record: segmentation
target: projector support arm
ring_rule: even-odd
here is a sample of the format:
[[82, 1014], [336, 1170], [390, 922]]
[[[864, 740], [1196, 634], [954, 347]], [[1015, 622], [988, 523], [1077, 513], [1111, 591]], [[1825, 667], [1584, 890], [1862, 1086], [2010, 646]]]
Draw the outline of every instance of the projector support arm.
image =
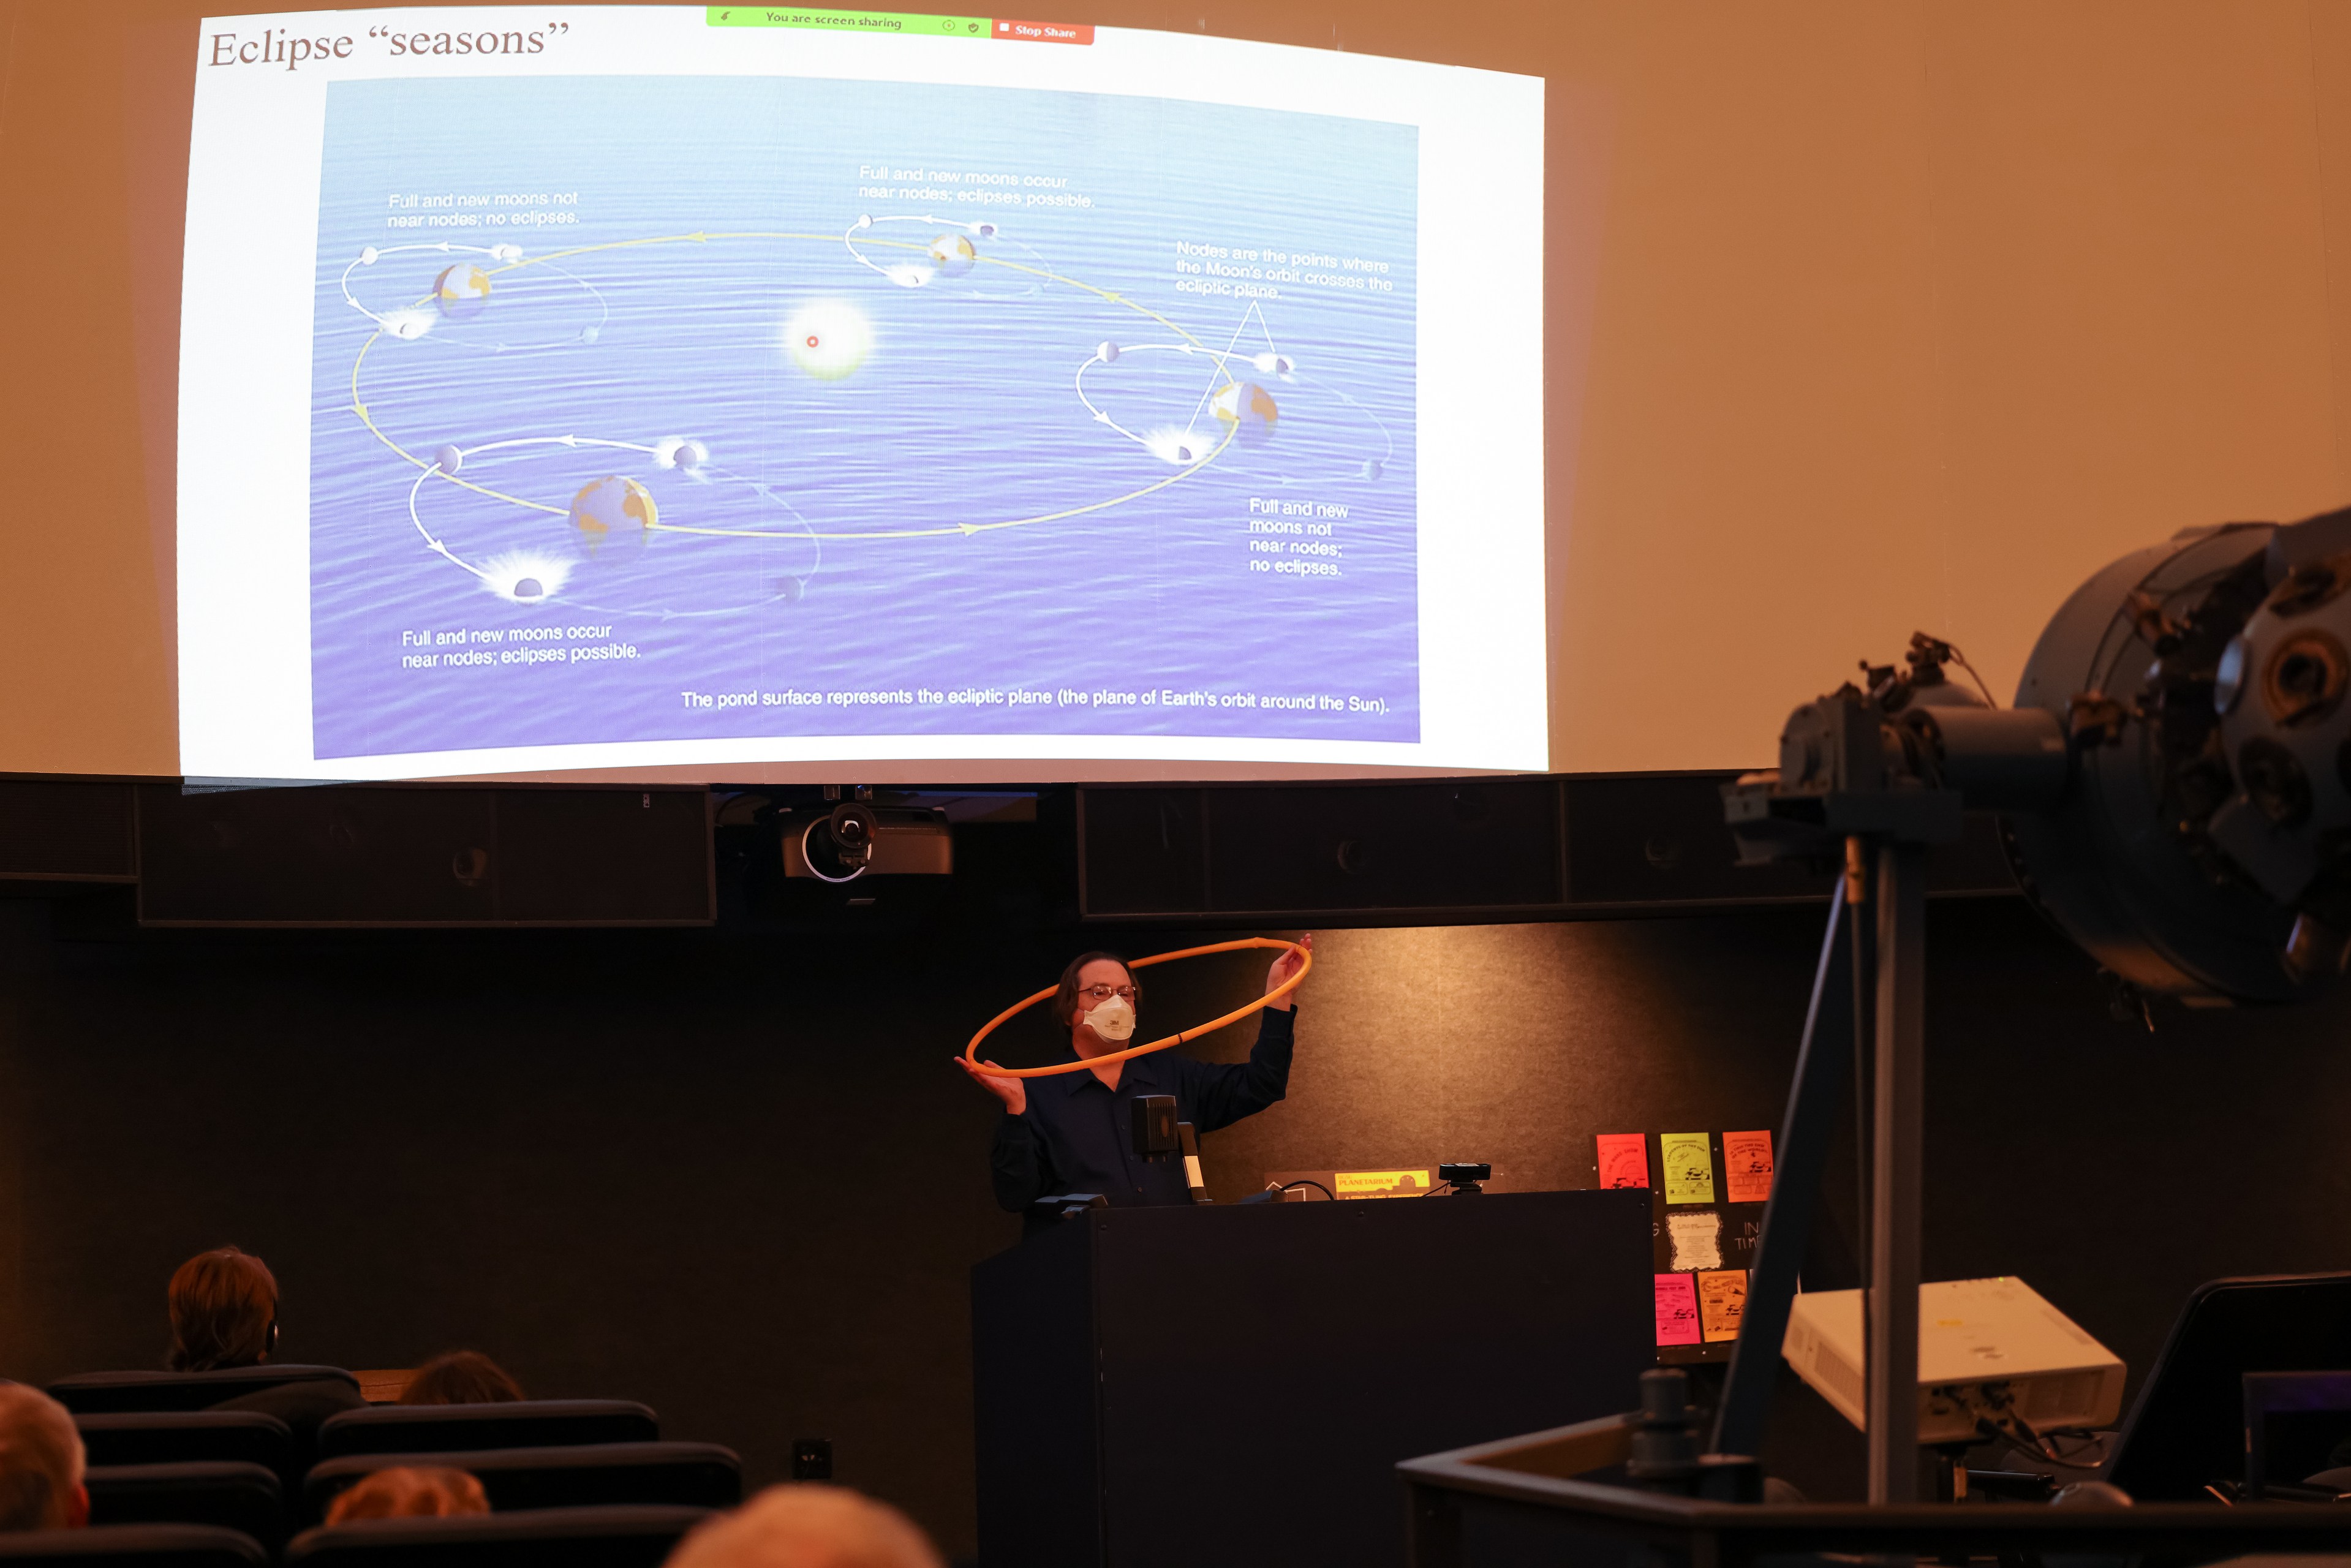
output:
[[[1917, 1495], [1917, 1351], [1922, 1181], [1925, 845], [1889, 834], [1860, 838], [1851, 862], [1863, 874], [1838, 880], [1823, 939], [1796, 1069], [1776, 1148], [1775, 1172], [1750, 1287], [1708, 1448], [1714, 1454], [1754, 1457], [1760, 1449], [1800, 1270], [1820, 1207], [1821, 1180], [1857, 1035], [1873, 1042], [1866, 1346], [1869, 1501], [1912, 1502]], [[1875, 972], [1854, 983], [1855, 952], [1875, 956]], [[1863, 1009], [1874, 1016], [1865, 1036], [1855, 1027]], [[1847, 904], [1848, 880], [1860, 896]]]
[[1820, 1205], [1820, 1185], [1854, 1043], [1853, 947], [1846, 936], [1846, 883], [1840, 877], [1832, 902], [1794, 1076], [1775, 1148], [1775, 1167], [1751, 1282], [1708, 1447], [1716, 1454], [1755, 1456], [1761, 1447], [1798, 1277]]
[[1867, 1500], [1877, 1504], [1916, 1502], [1917, 1476], [1919, 1301], [1921, 1263], [1926, 845], [1890, 840], [1878, 845], [1875, 883], [1876, 952], [1871, 1159], [1870, 1281], [1866, 1301]]

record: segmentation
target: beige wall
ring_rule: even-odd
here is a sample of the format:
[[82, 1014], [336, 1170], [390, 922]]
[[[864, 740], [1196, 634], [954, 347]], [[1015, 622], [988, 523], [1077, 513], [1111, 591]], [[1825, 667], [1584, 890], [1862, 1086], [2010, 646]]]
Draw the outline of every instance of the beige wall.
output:
[[[1542, 73], [1550, 79], [1549, 447], [1554, 621], [1552, 765], [1562, 771], [1762, 764], [1787, 709], [1926, 627], [1959, 642], [2004, 695], [2063, 593], [2107, 559], [2191, 523], [2300, 515], [2351, 501], [2351, 0], [1732, 0], [1341, 5], [1334, 0], [1093, 0], [1053, 14]], [[170, 242], [149, 239], [175, 184], [167, 145], [186, 89], [124, 85], [151, 23], [201, 15], [197, 5], [14, 5], [0, 95], [0, 286], [10, 545], [0, 563], [0, 769], [173, 772], [166, 576], [151, 559], [169, 467]]]
[[[1667, 6], [1604, 37], [1594, 8], [1568, 11], [1546, 56], [1557, 79], [1604, 81], [1620, 104], [1602, 233], [1596, 327], [1578, 472], [1552, 494], [1564, 544], [1552, 754], [1562, 770], [1766, 762], [1787, 708], [1927, 627], [1960, 643], [2005, 697], [2040, 627], [2067, 591], [2105, 559], [2191, 523], [2304, 514], [2350, 501], [2335, 345], [2351, 346], [2351, 279], [2326, 231], [2351, 227], [2351, 9], [2297, 4], [1970, 4], [1941, 5]], [[1554, 455], [1579, 434], [1554, 422]]]

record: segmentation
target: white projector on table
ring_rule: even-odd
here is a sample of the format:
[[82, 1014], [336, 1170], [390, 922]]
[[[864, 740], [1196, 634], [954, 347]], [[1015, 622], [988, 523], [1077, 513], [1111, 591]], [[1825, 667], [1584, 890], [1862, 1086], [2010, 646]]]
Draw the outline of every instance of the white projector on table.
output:
[[[2013, 1432], [2017, 1417], [2032, 1431], [2108, 1426], [2119, 1413], [2126, 1372], [2124, 1364], [2019, 1279], [2002, 1277], [1928, 1283], [1919, 1286], [1919, 1442], [1929, 1445], [1977, 1439], [1979, 1420], [1988, 1418]], [[1863, 1291], [1852, 1290], [1798, 1294], [1782, 1345], [1785, 1357], [1802, 1379], [1857, 1427], [1866, 1429]]]

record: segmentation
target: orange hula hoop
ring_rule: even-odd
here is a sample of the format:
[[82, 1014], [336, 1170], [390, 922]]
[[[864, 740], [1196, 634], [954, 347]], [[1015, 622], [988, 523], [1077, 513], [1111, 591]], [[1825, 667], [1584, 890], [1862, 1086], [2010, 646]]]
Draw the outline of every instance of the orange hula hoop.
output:
[[1034, 1078], [1069, 1073], [1123, 1061], [1176, 1046], [1238, 1021], [1289, 995], [1304, 980], [1314, 960], [1311, 949], [1299, 943], [1275, 938], [1254, 937], [1192, 947], [1134, 960], [1126, 966], [1131, 970], [1203, 955], [1249, 949], [1286, 949], [1303, 959], [1299, 971], [1278, 988], [1208, 1023], [1117, 1052], [1037, 1068], [1011, 1069], [984, 1067], [977, 1054], [981, 1042], [1002, 1024], [1028, 1009], [1054, 996], [1059, 985], [1046, 988], [998, 1014], [971, 1039], [963, 1056], [967, 1064], [995, 1076]]

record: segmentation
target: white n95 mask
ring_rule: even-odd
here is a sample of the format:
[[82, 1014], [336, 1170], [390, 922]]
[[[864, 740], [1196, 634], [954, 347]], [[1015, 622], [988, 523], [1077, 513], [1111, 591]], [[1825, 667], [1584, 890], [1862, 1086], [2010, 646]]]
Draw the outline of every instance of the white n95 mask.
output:
[[1123, 1041], [1131, 1037], [1137, 1026], [1134, 1008], [1123, 997], [1113, 996], [1086, 1012], [1082, 1019], [1099, 1037], [1111, 1041]]

